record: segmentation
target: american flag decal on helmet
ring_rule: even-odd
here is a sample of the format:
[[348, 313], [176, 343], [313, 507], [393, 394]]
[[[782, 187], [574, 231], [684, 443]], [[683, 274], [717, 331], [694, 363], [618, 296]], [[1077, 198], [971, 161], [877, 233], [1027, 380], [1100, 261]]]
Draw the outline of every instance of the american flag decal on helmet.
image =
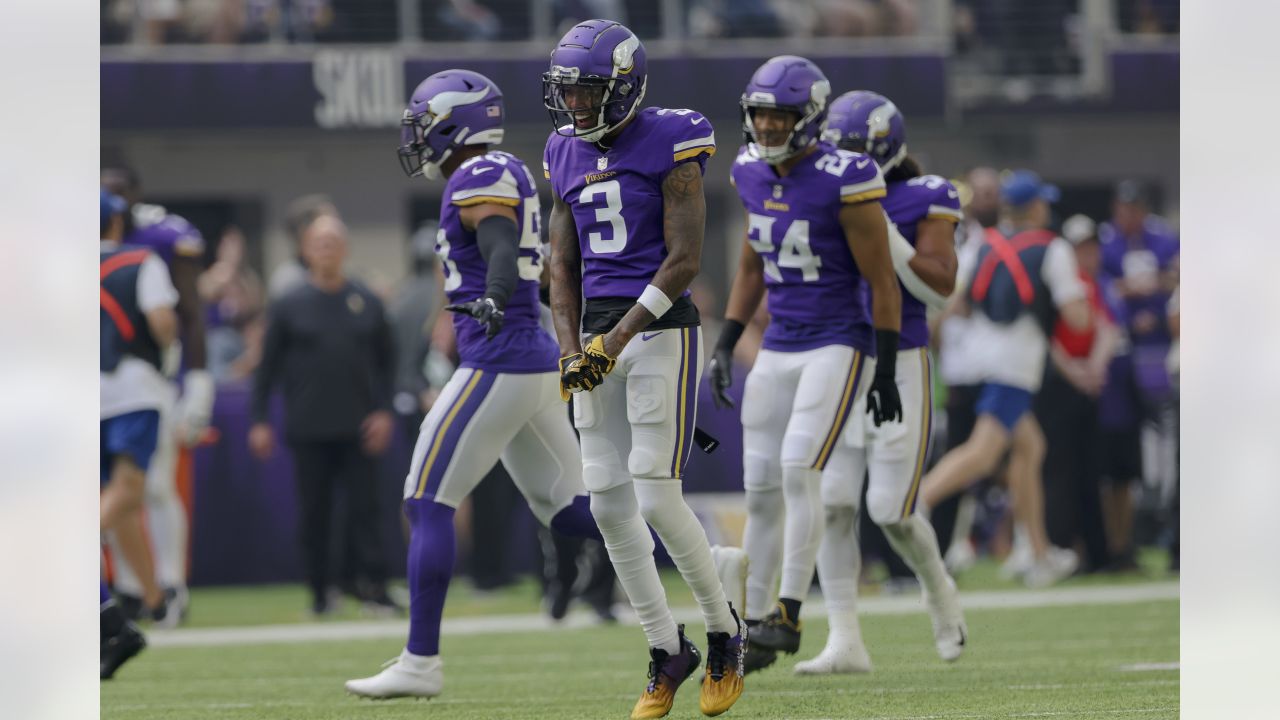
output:
[[496, 105], [491, 105], [486, 108], [486, 112], [488, 117], [496, 117], [500, 116], [501, 112], [500, 106]]

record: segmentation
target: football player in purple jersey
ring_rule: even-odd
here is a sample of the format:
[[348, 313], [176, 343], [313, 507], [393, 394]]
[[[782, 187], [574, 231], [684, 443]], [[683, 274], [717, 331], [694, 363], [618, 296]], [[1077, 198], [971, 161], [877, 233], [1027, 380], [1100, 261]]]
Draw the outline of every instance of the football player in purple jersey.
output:
[[[747, 521], [743, 545], [749, 559], [746, 610], [751, 629], [749, 670], [772, 664], [777, 651], [796, 653], [800, 642], [800, 608], [810, 586], [823, 529], [821, 478], [855, 407], [864, 395], [876, 425], [903, 418], [894, 376], [899, 338], [901, 297], [889, 255], [888, 224], [878, 200], [886, 195], [879, 166], [868, 155], [840, 149], [820, 139], [831, 84], [815, 63], [797, 56], [778, 56], [757, 68], [740, 99], [745, 143], [734, 164], [731, 177], [746, 210], [747, 231], [726, 311], [726, 323], [709, 369], [718, 405], [729, 405], [732, 349], [766, 293], [771, 322], [744, 389], [742, 414]], [[865, 277], [876, 303], [868, 308], [862, 293]], [[874, 373], [866, 370], [877, 354]]]
[[880, 201], [891, 222], [890, 250], [902, 287], [902, 317], [896, 383], [910, 418], [906, 423], [873, 427], [851, 422], [822, 477], [826, 524], [817, 564], [830, 621], [827, 644], [817, 657], [796, 664], [796, 673], [817, 674], [868, 672], [872, 667], [860, 635], [856, 610], [860, 555], [856, 526], [864, 475], [870, 477], [867, 494], [868, 514], [921, 582], [932, 621], [936, 650], [944, 660], [957, 660], [965, 644], [966, 630], [954, 583], [946, 571], [931, 524], [915, 508], [931, 434], [933, 396], [926, 305], [941, 309], [955, 286], [957, 267], [953, 236], [961, 215], [959, 193], [945, 178], [925, 174], [907, 151], [904, 116], [889, 99], [870, 91], [852, 91], [832, 101], [823, 137], [841, 148], [870, 155], [884, 172], [888, 195]]
[[[166, 263], [179, 296], [177, 307], [181, 334], [181, 358], [165, 358], [165, 373], [183, 371], [181, 399], [176, 386], [172, 387], [169, 400], [161, 410], [158, 444], [147, 474], [146, 530], [140, 518], [121, 525], [108, 537], [116, 563], [114, 585], [122, 604], [132, 616], [144, 607], [161, 626], [174, 626], [185, 616], [189, 599], [186, 585], [189, 532], [186, 510], [178, 494], [176, 482], [179, 443], [192, 448], [210, 423], [216, 385], [206, 366], [204, 313], [196, 282], [202, 269], [205, 246], [201, 233], [186, 220], [157, 205], [141, 202], [141, 182], [132, 168], [104, 167], [101, 173], [102, 186], [129, 202], [124, 243], [148, 247]], [[141, 578], [135, 568], [145, 563], [140, 556], [147, 551], [148, 539], [155, 569], [154, 578]]]
[[544, 169], [555, 196], [550, 222], [552, 310], [561, 353], [561, 384], [565, 398], [575, 391], [574, 416], [581, 437], [583, 480], [591, 496], [591, 506], [618, 577], [637, 613], [650, 648], [649, 682], [630, 717], [655, 719], [670, 712], [676, 690], [700, 665], [700, 653], [671, 615], [652, 554], [654, 547], [646, 522], [656, 531], [697, 600], [706, 623], [708, 648], [700, 701], [702, 713], [715, 716], [728, 710], [742, 693], [743, 627], [726, 597], [703, 529], [682, 496], [682, 476], [693, 442], [696, 398], [703, 355], [700, 320], [687, 288], [698, 272], [705, 225], [704, 166], [717, 147], [710, 122], [696, 110], [641, 108], [646, 85], [645, 50], [632, 32], [614, 21], [590, 20], [573, 27], [558, 43], [544, 78], [544, 100], [555, 126], [545, 146]]
[[407, 175], [445, 180], [436, 250], [444, 271], [444, 289], [451, 303], [460, 364], [421, 426], [404, 489], [404, 510], [411, 526], [407, 571], [411, 598], [409, 640], [399, 657], [378, 675], [346, 682], [347, 691], [369, 698], [439, 695], [444, 680], [439, 648], [441, 616], [455, 557], [454, 513], [456, 508], [500, 458], [539, 521], [568, 535], [600, 537], [588, 508], [575, 439], [561, 401], [556, 342], [539, 325], [539, 280], [542, 268], [539, 204], [533, 176], [518, 158], [492, 147], [503, 141], [503, 94], [487, 77], [471, 71], [454, 69], [432, 74], [416, 88], [404, 113], [399, 157]]

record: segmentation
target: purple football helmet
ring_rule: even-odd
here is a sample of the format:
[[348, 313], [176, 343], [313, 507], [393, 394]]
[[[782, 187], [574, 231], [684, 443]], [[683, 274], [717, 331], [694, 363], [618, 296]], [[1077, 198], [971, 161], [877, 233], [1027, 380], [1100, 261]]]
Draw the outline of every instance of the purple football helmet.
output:
[[560, 41], [552, 53], [550, 70], [543, 74], [544, 104], [548, 110], [557, 134], [594, 142], [621, 125], [634, 115], [645, 93], [647, 76], [645, 50], [637, 37], [623, 25], [609, 20], [588, 20], [573, 27]]
[[[826, 113], [826, 105], [831, 85], [822, 71], [811, 61], [798, 56], [784, 55], [769, 59], [753, 74], [740, 100], [744, 138], [751, 153], [771, 164], [777, 164], [810, 146], [818, 140]], [[753, 122], [754, 112], [760, 108], [770, 108], [794, 112], [798, 118], [786, 142], [780, 145], [765, 146], [757, 138]]]
[[844, 93], [831, 103], [823, 139], [844, 149], [869, 154], [886, 173], [900, 163], [907, 155], [905, 120], [892, 101], [874, 92], [858, 90]]
[[502, 126], [505, 115], [502, 93], [495, 84], [483, 75], [469, 70], [453, 69], [439, 72], [428, 77], [413, 92], [402, 119], [401, 142], [398, 153], [403, 170], [410, 177], [421, 175], [434, 180], [441, 176], [441, 167], [458, 147], [465, 145], [497, 144], [502, 141], [504, 133]]

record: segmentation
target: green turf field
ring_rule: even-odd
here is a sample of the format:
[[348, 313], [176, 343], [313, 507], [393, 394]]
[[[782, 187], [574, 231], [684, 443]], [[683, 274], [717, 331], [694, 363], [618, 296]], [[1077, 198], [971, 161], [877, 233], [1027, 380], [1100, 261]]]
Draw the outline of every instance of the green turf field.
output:
[[[956, 718], [1169, 718], [1178, 717], [1179, 673], [1159, 666], [1179, 661], [1177, 600], [1146, 600], [1126, 603], [968, 610], [971, 643], [959, 662], [946, 666], [934, 654], [926, 614], [874, 614], [863, 618], [864, 635], [876, 669], [870, 676], [802, 679], [790, 675], [795, 659], [811, 657], [822, 646], [826, 628], [820, 617], [808, 617], [802, 652], [748, 678], [746, 694], [725, 718], [871, 718], [913, 720]], [[374, 673], [403, 646], [399, 639], [330, 641], [207, 647], [151, 647], [101, 688], [102, 719], [294, 718], [312, 720], [347, 718], [445, 718], [461, 720], [504, 718], [625, 718], [644, 685], [647, 659], [642, 633], [634, 626], [445, 636], [446, 693], [435, 700], [361, 701], [343, 694], [343, 680]], [[200, 592], [194, 600], [207, 628], [216, 617], [236, 624], [252, 618], [255, 595], [271, 614], [297, 614], [300, 589], [274, 589]], [[533, 611], [529, 587], [483, 597], [463, 590], [451, 596], [452, 617]], [[678, 695], [672, 718], [698, 718], [697, 685], [689, 682]], [[1088, 590], [1102, 580], [1071, 580], [1064, 587]], [[691, 635], [701, 647], [701, 627], [691, 628]], [[1012, 588], [1001, 596], [1020, 597]]]

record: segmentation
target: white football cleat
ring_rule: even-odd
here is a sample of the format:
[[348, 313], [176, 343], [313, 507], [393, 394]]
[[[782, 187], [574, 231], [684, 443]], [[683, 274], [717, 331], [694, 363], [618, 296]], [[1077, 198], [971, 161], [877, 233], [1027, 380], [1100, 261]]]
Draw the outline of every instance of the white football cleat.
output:
[[1073, 575], [1077, 568], [1079, 562], [1077, 554], [1072, 550], [1051, 546], [1042, 560], [1034, 563], [1024, 576], [1024, 583], [1030, 588], [1042, 588], [1050, 586]]
[[797, 662], [794, 667], [794, 673], [800, 675], [863, 674], [872, 672], [872, 663], [864, 644], [860, 640], [853, 642], [828, 643], [819, 655], [809, 660]]
[[345, 687], [348, 692], [359, 696], [373, 698], [422, 697], [430, 698], [440, 694], [443, 688], [443, 663], [439, 656], [419, 656], [411, 654], [406, 648], [397, 658], [387, 662], [381, 672], [371, 677], [346, 681]]
[[936, 650], [942, 659], [949, 662], [957, 660], [963, 651], [967, 638], [967, 629], [954, 580], [947, 576], [947, 588], [935, 597], [926, 593], [926, 602], [932, 622]]
[[710, 547], [717, 574], [722, 584], [727, 599], [740, 614], [745, 613], [746, 593], [746, 583], [748, 571], [748, 558], [745, 550], [735, 547], [714, 545]]

